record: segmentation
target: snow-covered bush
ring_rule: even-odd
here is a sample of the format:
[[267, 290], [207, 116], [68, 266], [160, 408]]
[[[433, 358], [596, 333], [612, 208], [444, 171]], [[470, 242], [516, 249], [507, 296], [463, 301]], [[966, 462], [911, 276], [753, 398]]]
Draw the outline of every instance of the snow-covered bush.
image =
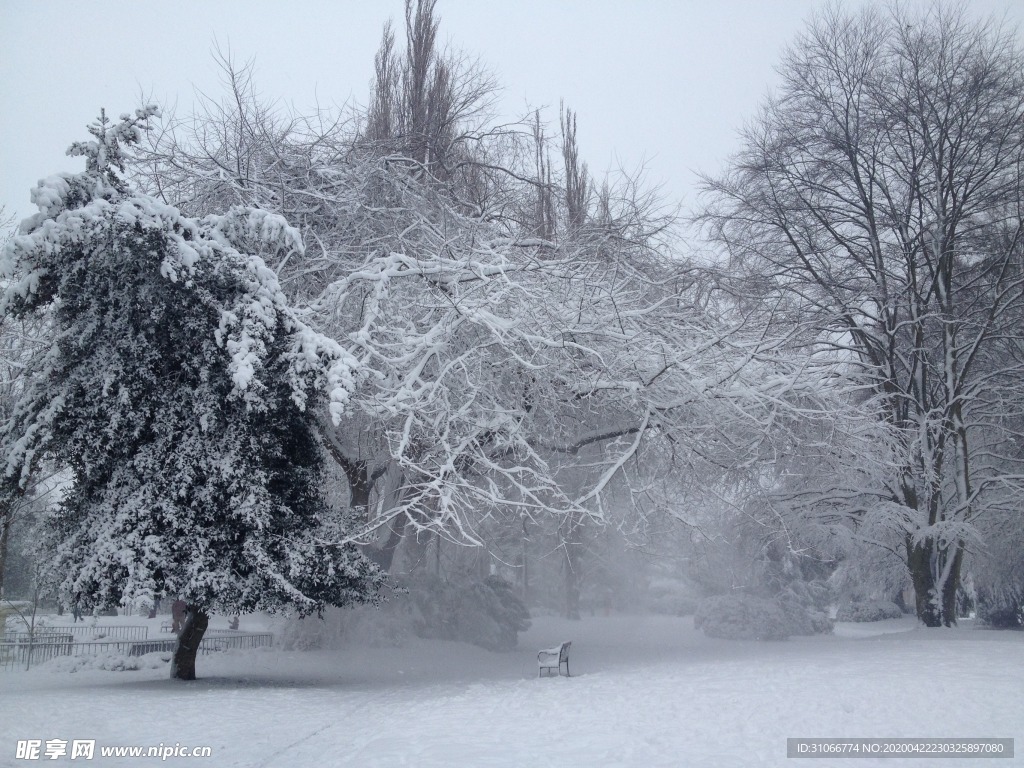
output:
[[389, 606], [382, 609], [369, 606], [360, 606], [343, 610], [345, 626], [344, 635], [346, 642], [367, 647], [403, 647], [414, 635], [414, 628], [410, 617], [412, 612], [407, 610], [394, 610], [399, 606]]
[[380, 608], [358, 607], [325, 611], [322, 618], [294, 618], [287, 621], [280, 631], [283, 648], [290, 650], [305, 650], [342, 647], [348, 644], [378, 647], [403, 645], [413, 636], [471, 643], [490, 650], [501, 651], [516, 648], [518, 633], [530, 628], [529, 612], [513, 591], [512, 585], [497, 576], [490, 576], [482, 581], [463, 579], [447, 580], [434, 576], [419, 575], [404, 582], [399, 588], [390, 590], [386, 601]]
[[825, 582], [818, 580], [809, 582], [795, 581], [789, 584], [776, 600], [785, 615], [790, 633], [796, 635], [829, 634], [834, 630], [834, 623], [829, 615], [828, 607], [831, 593]]
[[324, 648], [331, 648], [340, 643], [340, 634], [336, 621], [331, 621], [339, 611], [329, 609], [324, 611], [322, 616], [312, 616], [308, 617], [290, 616], [282, 620], [282, 624], [278, 632], [282, 649], [289, 651], [299, 651], [318, 650]]
[[413, 636], [414, 612], [405, 595], [385, 588], [386, 601], [382, 607], [370, 606], [350, 606], [343, 608], [330, 608], [324, 611], [321, 616], [303, 617], [293, 615], [282, 620], [275, 630], [280, 639], [281, 648], [291, 651], [325, 650], [337, 650], [350, 645], [372, 647], [401, 647]]
[[128, 656], [117, 653], [109, 653], [93, 655], [87, 654], [72, 656], [58, 656], [42, 664], [40, 668], [50, 672], [63, 672], [72, 673], [89, 670], [120, 671], [135, 671], [145, 669], [160, 669], [171, 660], [171, 651], [162, 651], [136, 656]]
[[748, 595], [736, 594], [711, 597], [701, 602], [694, 616], [694, 626], [702, 631], [709, 637], [728, 639], [757, 639], [762, 640], [785, 639], [791, 634], [786, 614], [777, 601]]
[[1019, 628], [1024, 627], [1024, 588], [1009, 586], [1005, 586], [995, 589], [979, 590], [977, 598], [977, 616], [985, 624], [993, 628], [1004, 629]]
[[830, 588], [823, 580], [791, 581], [774, 597], [769, 598], [740, 594], [720, 596], [706, 599], [700, 605], [694, 618], [696, 627], [703, 630], [707, 636], [732, 639], [783, 639], [791, 635], [827, 634], [833, 632], [834, 624], [829, 615], [829, 606], [832, 597]]
[[16, 601], [4, 600], [0, 602], [0, 635], [7, 631], [24, 631], [25, 627], [25, 616], [31, 614], [32, 610], [32, 603], [28, 601]]
[[515, 594], [512, 585], [497, 576], [490, 576], [482, 581], [445, 581], [436, 577], [421, 577], [408, 585], [409, 597], [415, 605], [418, 615], [415, 625], [416, 634], [421, 637], [468, 642], [492, 650], [510, 650], [516, 647], [518, 633], [530, 628], [529, 611]]
[[970, 563], [970, 584], [974, 587], [976, 615], [985, 625], [994, 628], [1024, 628], [1024, 526], [1020, 525], [1020, 507], [1009, 506], [986, 518], [981, 525], [986, 544], [984, 551], [975, 553]]
[[678, 616], [691, 615], [696, 611], [701, 598], [695, 594], [696, 590], [685, 582], [673, 579], [657, 579], [650, 584], [646, 603], [648, 609], [653, 613]]
[[836, 621], [859, 622], [870, 622], [903, 617], [903, 612], [901, 608], [891, 601], [877, 600], [869, 600], [865, 601], [852, 602], [843, 606], [837, 611]]

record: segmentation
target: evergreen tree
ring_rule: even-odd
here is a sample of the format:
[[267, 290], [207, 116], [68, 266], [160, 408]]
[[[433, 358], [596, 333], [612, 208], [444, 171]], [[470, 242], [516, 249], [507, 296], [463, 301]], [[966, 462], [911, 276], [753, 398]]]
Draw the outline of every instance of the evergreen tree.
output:
[[273, 273], [255, 251], [301, 250], [300, 236], [278, 216], [244, 207], [196, 221], [149, 196], [134, 192], [122, 177], [122, 146], [137, 142], [155, 108], [147, 108], [112, 124], [103, 117], [89, 128], [96, 140], [73, 145], [68, 153], [86, 157], [86, 172], [45, 178], [32, 193], [40, 212], [26, 220], [4, 251], [0, 271], [7, 283], [1, 304], [5, 314], [47, 316], [53, 331], [53, 345], [30, 374], [8, 429], [7, 486], [25, 485], [39, 462], [48, 459], [71, 470], [73, 480], [51, 522], [52, 546], [65, 597], [80, 592], [98, 606], [179, 596], [190, 605], [171, 676], [193, 680], [196, 651], [211, 610], [232, 613], [293, 607], [301, 614], [373, 599], [383, 577], [345, 538], [345, 523], [328, 509], [321, 494], [321, 452], [312, 423], [313, 408], [326, 392], [337, 417], [352, 386], [354, 362], [342, 349], [304, 324], [289, 306]]

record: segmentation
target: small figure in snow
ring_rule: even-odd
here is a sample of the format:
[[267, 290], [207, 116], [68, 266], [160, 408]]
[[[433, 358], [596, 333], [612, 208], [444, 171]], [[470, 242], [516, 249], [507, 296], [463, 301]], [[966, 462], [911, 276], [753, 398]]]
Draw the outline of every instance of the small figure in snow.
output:
[[77, 623], [80, 620], [82, 620], [81, 609], [81, 592], [76, 592], [72, 605], [73, 623]]
[[229, 630], [238, 630], [239, 626], [239, 616], [234, 616], [229, 622]]

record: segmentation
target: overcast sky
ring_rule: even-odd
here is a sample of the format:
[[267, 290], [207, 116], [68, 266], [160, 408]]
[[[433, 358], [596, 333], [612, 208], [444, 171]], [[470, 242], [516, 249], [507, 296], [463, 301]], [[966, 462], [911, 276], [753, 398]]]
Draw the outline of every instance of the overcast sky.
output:
[[[534, 107], [548, 107], [547, 118], [556, 124], [559, 99], [578, 112], [578, 139], [584, 156], [594, 173], [621, 166], [632, 171], [645, 162], [650, 183], [663, 183], [668, 198], [690, 204], [694, 195], [694, 170], [716, 171], [736, 146], [736, 132], [775, 81], [774, 67], [782, 51], [822, 0], [438, 0], [442, 39], [486, 65], [503, 87], [500, 110], [511, 119]], [[255, 57], [256, 83], [264, 96], [291, 102], [297, 108], [367, 101], [373, 62], [383, 23], [390, 17], [401, 25], [403, 0], [243, 1], [103, 2], [0, 0], [0, 203], [21, 217], [33, 212], [27, 193], [38, 179], [55, 172], [81, 170], [83, 161], [63, 156], [71, 141], [87, 138], [85, 127], [103, 107], [115, 115], [137, 107], [144, 92], [159, 104], [176, 104], [179, 114], [189, 111], [197, 89], [215, 96], [221, 94], [220, 73], [211, 54], [216, 41], [241, 61]], [[962, 0], [971, 13], [1004, 15], [1024, 30], [1024, 0]]]

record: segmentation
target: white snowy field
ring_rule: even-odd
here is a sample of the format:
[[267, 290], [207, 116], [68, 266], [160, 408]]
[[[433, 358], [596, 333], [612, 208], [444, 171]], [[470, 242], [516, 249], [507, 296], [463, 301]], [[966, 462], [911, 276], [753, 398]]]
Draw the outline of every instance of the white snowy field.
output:
[[[167, 665], [136, 671], [67, 670], [67, 665], [52, 661], [34, 670], [0, 672], [0, 766], [47, 764], [134, 766], [177, 764], [256, 767], [355, 766], [845, 766], [1024, 766], [1024, 633], [974, 629], [926, 630], [910, 619], [861, 625], [839, 624], [835, 635], [774, 642], [710, 640], [693, 629], [691, 618], [613, 616], [573, 622], [539, 617], [513, 653], [492, 653], [464, 644], [413, 640], [400, 647], [355, 647], [329, 652], [244, 651], [200, 656], [198, 682], [182, 683], [167, 679]], [[1015, 737], [1017, 757], [1010, 759], [786, 759], [786, 737]], [[15, 756], [18, 739], [96, 739], [94, 759], [26, 761]], [[153, 745], [211, 746], [211, 758], [103, 758], [100, 746]], [[572, 639], [571, 677], [536, 679], [536, 650]]]

